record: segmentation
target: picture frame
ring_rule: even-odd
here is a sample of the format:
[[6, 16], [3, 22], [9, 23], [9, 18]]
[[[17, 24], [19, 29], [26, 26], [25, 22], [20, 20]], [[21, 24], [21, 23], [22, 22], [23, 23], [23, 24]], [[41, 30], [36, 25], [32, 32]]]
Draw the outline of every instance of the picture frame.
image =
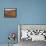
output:
[[17, 14], [17, 8], [4, 8], [4, 17], [11, 18], [16, 18]]

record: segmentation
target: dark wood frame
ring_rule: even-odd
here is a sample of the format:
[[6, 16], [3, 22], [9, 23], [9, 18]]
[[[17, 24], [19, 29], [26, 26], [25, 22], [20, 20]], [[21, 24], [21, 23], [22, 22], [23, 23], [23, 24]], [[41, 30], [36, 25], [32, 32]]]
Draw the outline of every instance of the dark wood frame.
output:
[[[17, 14], [17, 8], [4, 8], [4, 17], [7, 18], [16, 18]], [[14, 16], [9, 16], [5, 15], [5, 9], [15, 9], [16, 15]]]

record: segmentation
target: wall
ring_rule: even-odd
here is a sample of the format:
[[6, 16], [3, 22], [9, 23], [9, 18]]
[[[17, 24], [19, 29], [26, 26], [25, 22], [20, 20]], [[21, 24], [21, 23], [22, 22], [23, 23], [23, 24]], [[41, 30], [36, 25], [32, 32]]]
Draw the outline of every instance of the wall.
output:
[[46, 24], [46, 0], [26, 0], [24, 1], [20, 1], [22, 2], [21, 9], [21, 13], [20, 11], [21, 15], [21, 19], [20, 23], [23, 24]]
[[[46, 24], [46, 0], [0, 0], [0, 44], [7, 43], [8, 43], [8, 41], [7, 37], [10, 31], [11, 32], [17, 32], [18, 31], [17, 28], [17, 24]], [[17, 17], [15, 18], [4, 18], [4, 10], [3, 12], [4, 8], [17, 8]]]

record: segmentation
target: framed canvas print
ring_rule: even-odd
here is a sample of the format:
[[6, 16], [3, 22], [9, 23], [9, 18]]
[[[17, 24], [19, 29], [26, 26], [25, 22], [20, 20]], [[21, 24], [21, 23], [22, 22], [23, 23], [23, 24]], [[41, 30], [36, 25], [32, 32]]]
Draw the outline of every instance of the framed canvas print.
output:
[[15, 8], [4, 8], [4, 17], [7, 17], [16, 18], [16, 14], [17, 16], [16, 11], [18, 9]]

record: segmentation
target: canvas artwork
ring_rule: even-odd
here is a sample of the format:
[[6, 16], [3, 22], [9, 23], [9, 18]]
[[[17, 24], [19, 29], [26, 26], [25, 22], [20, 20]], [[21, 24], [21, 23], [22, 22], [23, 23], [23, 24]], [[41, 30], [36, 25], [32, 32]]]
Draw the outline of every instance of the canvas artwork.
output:
[[4, 8], [4, 17], [11, 17], [16, 18], [16, 14], [17, 16], [16, 12], [16, 8]]

